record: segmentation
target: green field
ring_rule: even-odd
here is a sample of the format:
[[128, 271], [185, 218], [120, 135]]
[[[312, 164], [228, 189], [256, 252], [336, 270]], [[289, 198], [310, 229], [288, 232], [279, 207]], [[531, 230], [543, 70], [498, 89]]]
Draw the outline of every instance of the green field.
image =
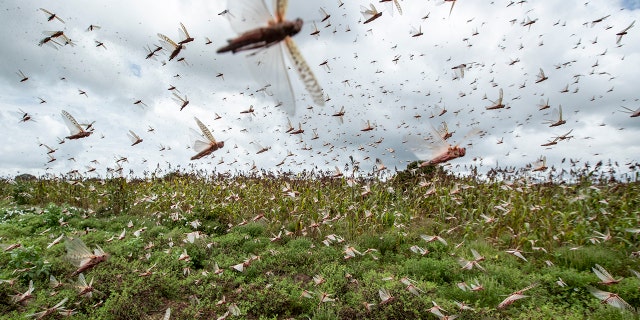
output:
[[[588, 291], [590, 287], [616, 294], [636, 309], [640, 304], [640, 280], [631, 270], [639, 271], [640, 185], [636, 182], [623, 183], [586, 175], [575, 175], [573, 183], [537, 182], [528, 178], [530, 174], [498, 179], [459, 178], [429, 167], [425, 173], [406, 172], [386, 180], [323, 176], [204, 176], [197, 173], [179, 172], [141, 179], [116, 178], [75, 180], [51, 179], [0, 182], [0, 280], [0, 319], [22, 319], [68, 298], [64, 308], [75, 311], [74, 319], [162, 319], [167, 308], [171, 308], [171, 319], [215, 319], [229, 312], [228, 319], [437, 319], [434, 304], [442, 307], [441, 315], [458, 315], [462, 319], [637, 319], [636, 313], [603, 303]], [[78, 296], [76, 268], [67, 257], [64, 240], [47, 248], [59, 236], [79, 238], [91, 249], [100, 246], [110, 258], [84, 273], [87, 283], [93, 278], [93, 297]], [[621, 282], [605, 286], [592, 270], [598, 263]], [[501, 309], [497, 306], [509, 295], [530, 285], [536, 285], [522, 294], [527, 296]], [[11, 301], [16, 294], [26, 292], [31, 279], [34, 285], [33, 297], [20, 304]], [[54, 289], [50, 286], [50, 274], [64, 284]], [[392, 298], [383, 304], [379, 292], [387, 292]], [[463, 268], [464, 261], [478, 261], [470, 270]], [[463, 303], [473, 309], [462, 310], [455, 302]], [[440, 236], [446, 243], [430, 237]], [[63, 318], [59, 313], [48, 318]], [[474, 249], [483, 259], [473, 256]]]

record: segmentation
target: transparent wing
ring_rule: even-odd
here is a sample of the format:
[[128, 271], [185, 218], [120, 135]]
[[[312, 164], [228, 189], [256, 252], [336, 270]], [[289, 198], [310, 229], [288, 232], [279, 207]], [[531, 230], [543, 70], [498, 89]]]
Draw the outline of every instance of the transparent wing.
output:
[[558, 119], [561, 120], [562, 120], [562, 107], [563, 106], [559, 105], [558, 110]]
[[58, 303], [51, 308], [53, 309], [57, 309], [59, 308], [67, 302], [68, 298], [65, 298]]
[[398, 0], [393, 0], [394, 3], [397, 9], [399, 14], [402, 15], [403, 12]]
[[210, 144], [201, 140], [195, 140], [193, 147], [194, 150], [199, 153], [207, 149], [212, 146]]
[[88, 286], [87, 282], [86, 281], [85, 277], [83, 273], [80, 273], [78, 277], [77, 286], [83, 288]]
[[93, 255], [89, 248], [84, 244], [80, 238], [67, 238], [65, 242], [65, 247], [67, 251], [66, 257], [75, 265], [79, 267], [82, 263], [84, 261], [89, 258]]
[[399, 0], [392, 0], [388, 1], [384, 1], [387, 2], [387, 6], [389, 14], [393, 17], [394, 15], [394, 10], [395, 12], [394, 5], [397, 10], [400, 16], [401, 14], [402, 16], [402, 9], [398, 1]]
[[379, 296], [382, 302], [389, 300], [391, 297], [391, 295], [387, 289], [381, 288], [383, 289], [379, 289]]
[[541, 167], [546, 166], [546, 156], [543, 156], [541, 159], [537, 160], [533, 163], [534, 167]]
[[173, 40], [166, 36], [160, 33], [157, 33], [158, 37], [162, 40], [161, 43], [164, 49], [170, 52], [179, 46], [173, 41]]
[[206, 142], [207, 138], [206, 138], [195, 130], [190, 128], [190, 138], [192, 142], [192, 146], [193, 150], [199, 153], [209, 148], [212, 145], [208, 142]]
[[635, 19], [629, 26], [624, 29], [624, 31], [627, 31], [634, 26], [635, 22]]
[[472, 128], [472, 129], [468, 131], [458, 143], [457, 145], [460, 145], [461, 143], [470, 139], [477, 135], [481, 134], [483, 131], [477, 128]]
[[285, 18], [288, 5], [288, 0], [274, 0], [274, 6], [276, 14], [276, 21], [280, 22], [285, 20]]
[[61, 283], [54, 277], [56, 276], [50, 275], [50, 279], [49, 277], [50, 283], [50, 287], [53, 288], [57, 288]]
[[179, 95], [174, 92], [173, 94], [175, 98], [172, 98], [176, 103], [181, 104], [185, 102], [186, 102], [186, 95], [185, 98], [180, 97]]
[[255, 148], [256, 150], [254, 151], [258, 152], [264, 149], [264, 147], [258, 142], [254, 140], [254, 141], [250, 142], [256, 146]]
[[130, 129], [128, 134], [127, 134], [131, 142], [134, 143], [138, 141], [139, 137], [137, 134], [136, 134], [131, 130]]
[[228, 2], [228, 10], [234, 14], [235, 16], [228, 15], [230, 24], [232, 28], [236, 33], [240, 34], [253, 29], [266, 26], [268, 22], [273, 20], [273, 18], [267, 7], [265, 0], [233, 0]]
[[63, 119], [64, 120], [72, 135], [80, 132], [84, 130], [82, 128], [80, 125], [67, 111], [63, 110], [61, 112]]
[[449, 132], [448, 127], [446, 123], [447, 122], [442, 122], [441, 124], [436, 130], [440, 137], [445, 137]]
[[542, 108], [547, 106], [548, 102], [548, 99], [546, 102], [544, 99], [540, 99], [540, 101], [538, 105], [538, 108]]
[[53, 13], [43, 8], [40, 8], [41, 11], [45, 12], [45, 13], [50, 15], [54, 15]]
[[559, 106], [559, 108], [554, 109], [552, 113], [552, 121], [558, 121], [556, 120], [561, 119], [561, 106]]
[[369, 9], [363, 6], [359, 7], [361, 8], [361, 13], [365, 19], [366, 20], [367, 20], [371, 18], [376, 14], [377, 14], [377, 11], [373, 4], [371, 4], [371, 9]]
[[282, 44], [277, 44], [268, 48], [257, 51], [247, 56], [248, 60], [248, 66], [250, 71], [261, 86], [269, 86], [270, 95], [273, 95], [278, 102], [282, 102], [282, 107], [287, 113], [291, 115], [295, 113], [295, 102], [294, 93], [284, 59]]
[[449, 148], [450, 144], [443, 140], [441, 138], [436, 132], [430, 136], [407, 135], [403, 138], [407, 141], [407, 150], [412, 152], [418, 159], [431, 159], [435, 155], [444, 152]]
[[320, 85], [314, 75], [312, 71], [307, 64], [294, 41], [288, 36], [285, 40], [286, 47], [287, 45], [289, 55], [295, 66], [297, 71], [307, 90], [312, 97], [314, 102], [315, 103], [320, 106], [324, 106], [324, 96], [323, 91]]
[[180, 24], [181, 28], [179, 28], [179, 33], [182, 39], [186, 39], [190, 38], [190, 36], [186, 28], [181, 21]]
[[212, 134], [209, 130], [198, 118], [194, 117], [194, 118], [203, 134], [211, 143], [215, 144], [216, 142], [216, 141]]
[[601, 300], [603, 300], [609, 297], [610, 295], [610, 293], [605, 291], [600, 290], [593, 287], [588, 287], [588, 290], [596, 297]]
[[420, 25], [418, 29], [414, 28], [416, 27], [411, 26], [410, 35], [416, 35], [421, 33], [421, 27]]
[[96, 248], [94, 248], [94, 255], [97, 256], [102, 256], [106, 255], [106, 254], [103, 249], [99, 246], [96, 246]]

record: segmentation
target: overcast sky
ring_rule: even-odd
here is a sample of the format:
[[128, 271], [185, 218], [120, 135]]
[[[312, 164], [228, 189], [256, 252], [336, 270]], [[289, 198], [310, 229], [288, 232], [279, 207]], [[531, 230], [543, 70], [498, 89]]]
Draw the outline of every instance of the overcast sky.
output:
[[[639, 160], [640, 120], [621, 110], [640, 108], [639, 74], [640, 58], [640, 26], [632, 27], [617, 45], [615, 35], [640, 18], [640, 1], [530, 1], [520, 4], [507, 0], [485, 1], [459, 0], [449, 16], [449, 2], [401, 0], [402, 16], [387, 3], [373, 3], [383, 16], [365, 25], [360, 6], [371, 2], [345, 0], [341, 8], [338, 1], [290, 1], [286, 19], [303, 18], [304, 29], [293, 38], [328, 98], [324, 106], [315, 105], [293, 68], [258, 75], [252, 64], [261, 57], [247, 58], [245, 53], [216, 54], [216, 50], [238, 34], [228, 20], [241, 19], [249, 13], [235, 12], [219, 16], [227, 7], [226, 1], [31, 1], [3, 0], [0, 15], [3, 62], [0, 66], [0, 122], [5, 133], [0, 138], [0, 175], [84, 172], [93, 166], [101, 176], [121, 158], [125, 173], [179, 166], [221, 171], [248, 171], [255, 160], [257, 168], [291, 170], [343, 167], [351, 154], [364, 170], [371, 170], [377, 157], [388, 167], [402, 169], [417, 156], [408, 150], [418, 134], [426, 135], [445, 121], [454, 135], [448, 141], [468, 147], [466, 156], [451, 162], [452, 170], [464, 171], [464, 165], [525, 167], [545, 155], [548, 166], [561, 166], [562, 157], [588, 162], [611, 159], [622, 164]], [[198, 129], [193, 116], [198, 117], [226, 147], [204, 159], [189, 161], [196, 153], [191, 147], [190, 128]], [[160, 52], [155, 59], [145, 59], [147, 47], [159, 45], [158, 32], [180, 42], [180, 21], [195, 39], [171, 62], [168, 52]], [[81, 123], [93, 123], [94, 133], [87, 138], [57, 143], [70, 133], [60, 114], [65, 109]], [[76, 46], [38, 45], [48, 31], [62, 30]], [[288, 71], [295, 99], [295, 115], [288, 115], [277, 103], [289, 99], [286, 82], [279, 81]], [[181, 111], [168, 88], [175, 86], [191, 102]], [[547, 122], [561, 104], [566, 124], [551, 128]], [[570, 131], [571, 138], [548, 148], [540, 145]], [[504, 109], [485, 110], [504, 90]], [[305, 132], [300, 135], [287, 134], [287, 117]], [[145, 141], [133, 147], [126, 135], [131, 129]], [[331, 116], [344, 106], [346, 112], [343, 123]], [[484, 134], [462, 140], [472, 128], [479, 128]], [[55, 149], [53, 162], [48, 162], [47, 150], [40, 142]], [[62, 19], [49, 21], [41, 6]], [[549, 100], [550, 109], [538, 110], [540, 99]], [[464, 77], [451, 68], [466, 63]], [[361, 132], [367, 121], [376, 126], [373, 131]], [[541, 67], [548, 79], [536, 84]], [[324, 23], [320, 7], [332, 16]], [[22, 122], [23, 110], [35, 120]], [[272, 149], [258, 155], [258, 144]], [[421, 29], [423, 36], [412, 37], [412, 29]], [[240, 114], [252, 105], [255, 114]], [[260, 90], [266, 82], [273, 82], [266, 92]], [[314, 38], [314, 21], [321, 33]], [[22, 83], [19, 69], [29, 78]], [[141, 99], [148, 107], [133, 104]], [[90, 24], [101, 27], [88, 32]], [[312, 140], [314, 128], [320, 138]]]

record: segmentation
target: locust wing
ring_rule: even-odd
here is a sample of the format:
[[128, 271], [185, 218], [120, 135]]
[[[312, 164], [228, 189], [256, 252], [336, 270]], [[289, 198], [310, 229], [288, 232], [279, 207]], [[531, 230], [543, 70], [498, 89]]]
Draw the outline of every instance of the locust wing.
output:
[[67, 238], [65, 242], [65, 247], [67, 251], [67, 259], [71, 261], [77, 268], [89, 261], [94, 254], [91, 251], [84, 243], [80, 238]]
[[74, 135], [83, 131], [84, 131], [80, 125], [71, 114], [64, 110], [61, 111], [61, 112], [63, 119], [65, 122], [71, 133], [71, 135]]
[[182, 22], [180, 22], [180, 28], [178, 29], [181, 39], [186, 40], [191, 38], [186, 28]]
[[191, 135], [192, 146], [193, 150], [199, 153], [211, 147], [210, 143], [205, 141], [205, 140], [209, 140], [203, 136], [203, 135], [192, 129], [190, 129]]
[[228, 15], [230, 24], [232, 28], [236, 33], [241, 34], [247, 31], [266, 26], [269, 21], [273, 21], [273, 17], [270, 13], [264, 0], [234, 0], [228, 2], [228, 10], [237, 16]]
[[179, 46], [174, 41], [164, 34], [158, 33], [158, 37], [161, 39], [161, 43], [164, 49], [170, 52], [171, 52], [177, 48]]
[[284, 21], [284, 20], [288, 6], [288, 0], [274, 0], [275, 15], [276, 21], [281, 22], [279, 21]]
[[212, 144], [216, 144], [216, 141], [212, 134], [206, 126], [196, 117], [194, 117], [195, 120], [203, 134]]
[[375, 16], [379, 13], [373, 4], [370, 4], [370, 9], [366, 7], [361, 5], [360, 7], [361, 9], [361, 13], [365, 19], [366, 21], [370, 21]]
[[282, 103], [282, 107], [287, 113], [291, 115], [295, 114], [295, 99], [293, 89], [284, 59], [282, 44], [278, 43], [267, 48], [261, 49], [247, 56], [248, 68], [257, 82], [263, 87], [268, 88], [265, 92], [266, 93]]
[[297, 71], [307, 90], [311, 96], [315, 104], [322, 106], [324, 105], [324, 96], [323, 91], [315, 76], [304, 59], [297, 46], [293, 40], [289, 37], [285, 39], [285, 43], [288, 50], [289, 55], [295, 66]]

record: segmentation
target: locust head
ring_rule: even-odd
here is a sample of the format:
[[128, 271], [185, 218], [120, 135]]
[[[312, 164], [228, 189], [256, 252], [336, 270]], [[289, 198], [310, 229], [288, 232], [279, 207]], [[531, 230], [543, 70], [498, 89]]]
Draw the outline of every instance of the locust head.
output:
[[466, 148], [464, 148], [455, 146], [453, 147], [452, 147], [450, 151], [456, 157], [464, 157], [466, 153]]
[[286, 34], [290, 36], [293, 36], [301, 31], [302, 28], [304, 23], [302, 19], [298, 18], [296, 20], [286, 25], [285, 28]]

